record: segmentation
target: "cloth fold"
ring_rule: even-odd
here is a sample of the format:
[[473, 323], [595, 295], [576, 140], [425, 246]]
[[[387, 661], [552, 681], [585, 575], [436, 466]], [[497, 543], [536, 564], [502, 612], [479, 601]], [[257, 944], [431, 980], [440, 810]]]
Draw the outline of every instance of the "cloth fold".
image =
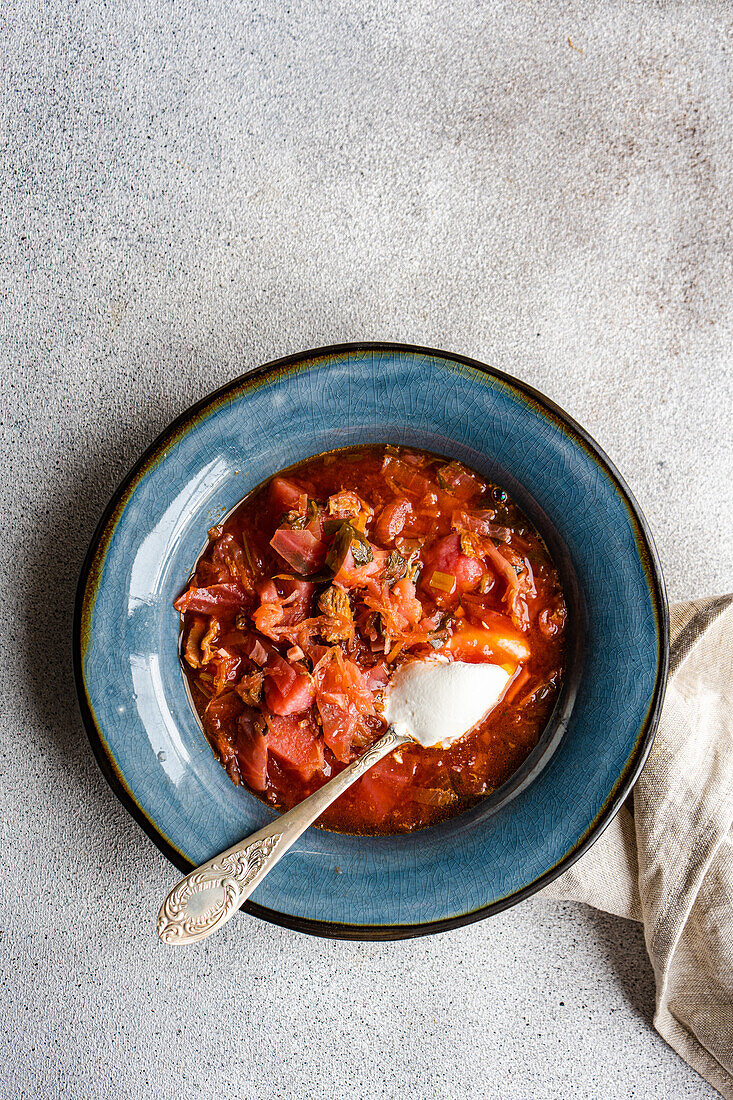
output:
[[670, 677], [657, 735], [648, 759], [628, 801], [592, 848], [572, 867], [542, 892], [546, 897], [578, 901], [643, 923], [646, 943], [656, 978], [655, 1027], [670, 1045], [728, 1100], [733, 1096], [733, 594], [671, 606]]

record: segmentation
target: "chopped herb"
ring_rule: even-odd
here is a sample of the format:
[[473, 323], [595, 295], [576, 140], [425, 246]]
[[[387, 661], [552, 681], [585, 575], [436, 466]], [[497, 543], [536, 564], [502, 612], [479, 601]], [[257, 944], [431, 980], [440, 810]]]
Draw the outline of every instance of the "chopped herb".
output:
[[333, 573], [337, 575], [343, 564], [351, 545], [352, 539], [352, 535], [350, 525], [342, 522], [336, 532], [332, 544], [328, 551], [326, 558], [326, 564]]
[[290, 510], [282, 515], [280, 526], [286, 526], [293, 530], [303, 530], [308, 524], [309, 520], [306, 513], [301, 513], [295, 510]]
[[285, 525], [294, 530], [301, 530], [308, 526], [319, 515], [319, 507], [317, 502], [309, 498], [306, 510], [302, 512], [297, 509], [292, 509], [282, 515], [280, 525]]
[[355, 538], [351, 543], [351, 551], [356, 565], [365, 565], [373, 560], [373, 553], [370, 545], [366, 539], [360, 538]]
[[405, 575], [412, 583], [416, 585], [421, 574], [423, 566], [419, 556], [419, 549], [415, 549], [410, 555], [406, 562], [406, 571]]
[[373, 560], [373, 554], [371, 546], [362, 534], [348, 522], [341, 521], [326, 558], [326, 564], [334, 574], [338, 573], [342, 566], [349, 550], [351, 550], [355, 565], [364, 565]]
[[393, 550], [390, 554], [388, 558], [385, 570], [385, 580], [390, 588], [399, 580], [405, 577], [408, 568], [407, 563], [401, 554], [397, 550]]

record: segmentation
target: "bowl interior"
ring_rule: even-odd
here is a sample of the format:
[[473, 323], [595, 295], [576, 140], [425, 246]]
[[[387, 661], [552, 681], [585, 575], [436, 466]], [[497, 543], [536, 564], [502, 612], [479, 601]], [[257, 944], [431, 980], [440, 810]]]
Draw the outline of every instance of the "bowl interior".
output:
[[354, 837], [313, 829], [259, 887], [251, 910], [296, 927], [336, 935], [397, 935], [443, 927], [516, 900], [562, 869], [609, 817], [638, 770], [651, 740], [664, 679], [666, 648], [665, 600], [653, 549], [634, 504], [617, 475], [584, 434], [543, 399], [512, 380], [457, 358], [413, 349], [374, 347], [334, 349], [282, 363], [239, 380], [193, 410], [156, 443], [119, 492], [95, 537], [83, 576], [77, 628], [79, 688], [91, 738], [105, 771], [152, 836], [181, 867], [202, 862], [272, 818], [272, 812], [247, 792], [234, 787], [216, 761], [188, 702], [178, 661], [178, 617], [171, 607], [205, 541], [207, 529], [271, 473], [323, 450], [374, 442], [404, 443], [458, 458], [506, 487], [537, 525], [561, 570], [573, 624], [566, 688], [555, 720], [530, 758], [501, 791], [462, 816], [404, 837]]

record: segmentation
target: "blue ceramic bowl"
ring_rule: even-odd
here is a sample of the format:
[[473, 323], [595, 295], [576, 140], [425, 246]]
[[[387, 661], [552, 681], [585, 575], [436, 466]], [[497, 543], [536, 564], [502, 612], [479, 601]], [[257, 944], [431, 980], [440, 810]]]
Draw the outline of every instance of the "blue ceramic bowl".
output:
[[551, 402], [519, 381], [463, 357], [417, 347], [385, 344], [355, 344], [322, 349], [275, 362], [234, 381], [181, 416], [144, 455], [111, 501], [90, 546], [80, 579], [74, 629], [75, 672], [81, 709], [94, 752], [115, 793], [178, 869], [187, 871], [263, 825], [274, 813], [245, 790], [234, 787], [214, 757], [189, 704], [178, 659], [178, 617], [172, 606], [206, 540], [207, 529], [256, 485], [293, 462], [332, 448], [377, 441], [410, 444], [459, 458], [508, 489], [542, 531], [560, 567], [570, 604], [572, 635], [567, 686], [555, 717], [530, 759], [502, 791], [464, 815], [404, 837], [354, 837], [312, 828], [263, 882], [245, 908], [257, 916], [307, 932], [337, 937], [387, 939], [443, 930], [506, 908], [533, 893], [569, 866], [604, 829], [629, 791], [649, 751], [661, 706], [667, 667], [667, 608], [657, 555], [642, 515], [617, 471], [586, 433]]

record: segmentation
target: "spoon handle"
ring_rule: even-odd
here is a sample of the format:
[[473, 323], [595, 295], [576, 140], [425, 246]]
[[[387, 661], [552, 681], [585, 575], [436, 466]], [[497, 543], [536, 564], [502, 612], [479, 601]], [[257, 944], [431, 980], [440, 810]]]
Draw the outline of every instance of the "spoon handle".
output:
[[298, 805], [263, 828], [191, 872], [171, 890], [160, 910], [157, 923], [158, 934], [163, 943], [179, 945], [201, 941], [231, 918], [265, 876], [301, 835], [328, 806], [370, 768], [395, 748], [411, 741], [409, 736], [398, 733], [390, 726], [385, 734], [362, 756]]

